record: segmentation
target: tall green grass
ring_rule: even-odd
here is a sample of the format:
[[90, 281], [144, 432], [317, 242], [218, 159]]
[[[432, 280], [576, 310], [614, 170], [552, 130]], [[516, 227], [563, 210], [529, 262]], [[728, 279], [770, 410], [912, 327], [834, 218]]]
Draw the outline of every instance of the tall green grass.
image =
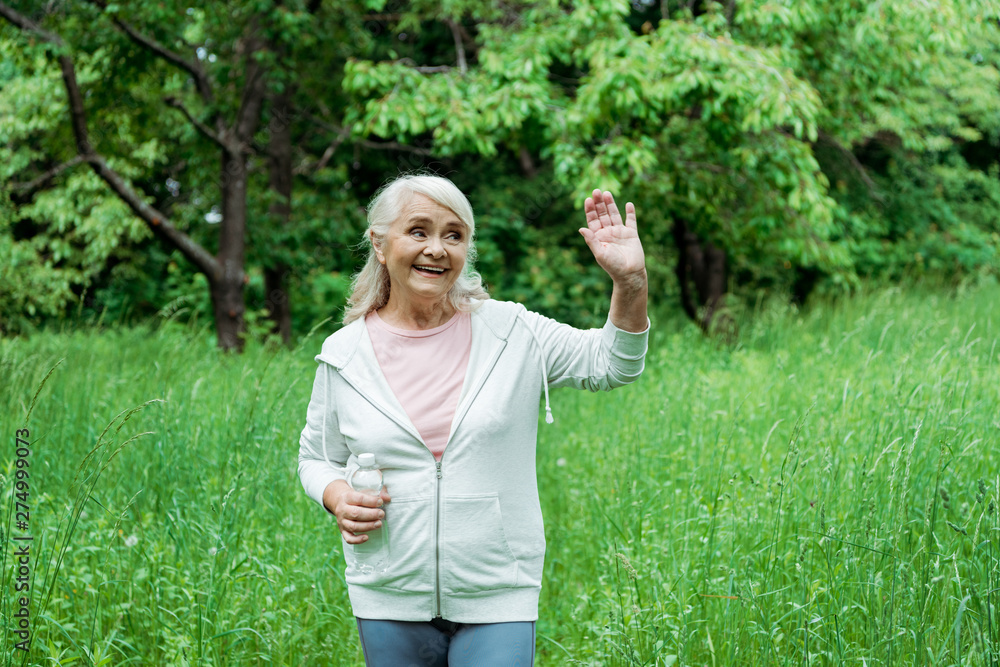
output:
[[[549, 546], [537, 633], [539, 665], [997, 665], [1000, 642], [1000, 521], [996, 504], [1000, 470], [999, 290], [996, 286], [948, 292], [885, 291], [799, 311], [771, 305], [744, 322], [736, 345], [720, 346], [677, 319], [657, 320], [645, 373], [636, 385], [609, 393], [558, 391], [552, 395], [555, 424], [540, 423], [538, 476]], [[31, 531], [33, 535], [33, 648], [29, 657], [13, 650], [11, 613], [16, 609], [9, 541], [3, 565], [4, 664], [221, 665], [225, 664], [362, 665], [360, 650], [341, 572], [344, 564], [333, 520], [305, 496], [297, 477], [297, 445], [323, 332], [289, 352], [254, 344], [239, 358], [217, 354], [209, 332], [166, 321], [128, 330], [103, 328], [0, 341], [0, 367], [6, 380], [0, 415], [4, 508], [13, 492], [14, 431], [26, 425], [31, 431]], [[53, 366], [26, 421], [34, 392]], [[18, 534], [5, 513], [4, 535]]]

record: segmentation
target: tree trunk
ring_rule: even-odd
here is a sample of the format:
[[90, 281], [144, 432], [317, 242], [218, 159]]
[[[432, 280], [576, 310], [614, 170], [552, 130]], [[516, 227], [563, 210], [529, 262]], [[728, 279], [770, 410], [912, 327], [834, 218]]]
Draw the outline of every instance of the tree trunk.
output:
[[[180, 100], [169, 96], [163, 102], [181, 110], [198, 131], [219, 146], [222, 154], [220, 182], [222, 198], [222, 219], [219, 231], [218, 252], [215, 256], [173, 224], [169, 217], [149, 204], [95, 149], [90, 140], [83, 94], [77, 81], [71, 51], [59, 35], [44, 30], [27, 17], [0, 2], [0, 17], [22, 30], [60, 47], [59, 61], [67, 96], [77, 152], [81, 162], [86, 162], [92, 169], [132, 211], [146, 223], [155, 236], [178, 250], [208, 278], [219, 347], [225, 350], [242, 351], [244, 343], [244, 288], [247, 280], [244, 271], [246, 229], [247, 161], [250, 143], [258, 125], [265, 92], [265, 71], [253, 54], [266, 46], [257, 34], [258, 19], [251, 20], [242, 55], [246, 73], [240, 105], [234, 125], [228, 129], [218, 112], [211, 114], [215, 129], [194, 118]], [[146, 36], [115, 15], [112, 20], [135, 43], [190, 74], [204, 102], [211, 106], [215, 103], [212, 86], [200, 62], [186, 59]], [[102, 0], [90, 0], [104, 11], [108, 8]]]
[[681, 292], [681, 304], [686, 314], [708, 334], [724, 327], [727, 337], [732, 337], [734, 324], [728, 314], [721, 310], [726, 292], [726, 259], [724, 251], [713, 244], [702, 240], [688, 226], [684, 220], [676, 217], [673, 229], [673, 234], [678, 253], [676, 272]]
[[266, 73], [255, 57], [256, 52], [266, 47], [263, 40], [257, 36], [258, 25], [256, 19], [251, 22], [243, 56], [246, 70], [245, 87], [235, 123], [224, 135], [222, 154], [222, 174], [220, 180], [222, 199], [222, 217], [219, 233], [218, 261], [221, 269], [210, 282], [219, 347], [242, 352], [245, 341], [245, 312], [244, 289], [248, 279], [244, 271], [246, 238], [248, 160], [252, 140], [258, 126], [266, 92], [265, 79]]
[[810, 294], [811, 294], [823, 273], [813, 267], [797, 267], [794, 271], [794, 277], [792, 285], [792, 298], [795, 303], [800, 306], [804, 305]]
[[219, 348], [228, 351], [242, 351], [245, 342], [244, 331], [244, 282], [242, 278], [235, 281], [230, 277], [223, 277], [221, 280], [210, 280], [210, 291], [214, 314], [214, 318]]
[[266, 298], [265, 305], [268, 317], [271, 322], [271, 332], [279, 335], [286, 346], [290, 345], [291, 333], [290, 301], [287, 289], [287, 278], [290, 274], [289, 267], [282, 263], [278, 263], [271, 267], [264, 267], [264, 277]]
[[[281, 229], [286, 229], [290, 223], [293, 176], [291, 126], [293, 96], [291, 82], [286, 82], [282, 91], [271, 95], [271, 118], [269, 126], [268, 157], [269, 181], [270, 187], [278, 197], [270, 207], [271, 217]], [[268, 317], [272, 324], [271, 331], [279, 335], [286, 346], [291, 342], [291, 330], [290, 302], [287, 285], [291, 270], [282, 260], [270, 261], [265, 259], [264, 277], [265, 287], [265, 305]]]

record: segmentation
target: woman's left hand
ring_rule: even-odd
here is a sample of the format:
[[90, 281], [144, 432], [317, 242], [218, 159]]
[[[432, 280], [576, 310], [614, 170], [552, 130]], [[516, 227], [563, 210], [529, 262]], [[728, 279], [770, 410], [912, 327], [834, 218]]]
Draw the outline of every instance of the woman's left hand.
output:
[[645, 272], [644, 253], [636, 227], [636, 218], [634, 205], [630, 202], [626, 204], [626, 217], [623, 221], [611, 193], [595, 189], [592, 197], [586, 198], [584, 207], [588, 227], [579, 230], [593, 253], [598, 263], [609, 275], [616, 282], [640, 277], [645, 283]]

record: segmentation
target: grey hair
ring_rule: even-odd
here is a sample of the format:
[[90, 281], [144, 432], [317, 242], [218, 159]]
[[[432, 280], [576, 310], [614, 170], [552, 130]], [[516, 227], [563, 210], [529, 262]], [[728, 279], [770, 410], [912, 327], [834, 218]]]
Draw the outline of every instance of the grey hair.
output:
[[403, 174], [380, 188], [375, 194], [367, 209], [368, 226], [364, 233], [362, 243], [369, 248], [364, 266], [354, 277], [343, 319], [345, 325], [385, 305], [389, 299], [390, 281], [388, 270], [378, 260], [371, 239], [371, 231], [380, 242], [385, 239], [391, 226], [416, 193], [422, 194], [449, 209], [467, 226], [467, 256], [462, 272], [448, 294], [449, 303], [459, 311], [474, 311], [483, 301], [490, 298], [482, 283], [481, 275], [473, 269], [477, 254], [475, 244], [475, 224], [472, 207], [464, 193], [450, 180], [439, 176], [415, 174]]

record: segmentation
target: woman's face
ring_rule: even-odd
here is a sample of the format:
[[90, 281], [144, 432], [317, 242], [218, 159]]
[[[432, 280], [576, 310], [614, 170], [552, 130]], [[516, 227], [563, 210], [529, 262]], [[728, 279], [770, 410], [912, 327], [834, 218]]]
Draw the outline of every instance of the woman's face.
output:
[[387, 268], [390, 278], [390, 299], [425, 303], [443, 301], [464, 267], [468, 247], [467, 228], [454, 212], [422, 194], [415, 193], [391, 226], [386, 238], [381, 244], [373, 237], [378, 260]]

